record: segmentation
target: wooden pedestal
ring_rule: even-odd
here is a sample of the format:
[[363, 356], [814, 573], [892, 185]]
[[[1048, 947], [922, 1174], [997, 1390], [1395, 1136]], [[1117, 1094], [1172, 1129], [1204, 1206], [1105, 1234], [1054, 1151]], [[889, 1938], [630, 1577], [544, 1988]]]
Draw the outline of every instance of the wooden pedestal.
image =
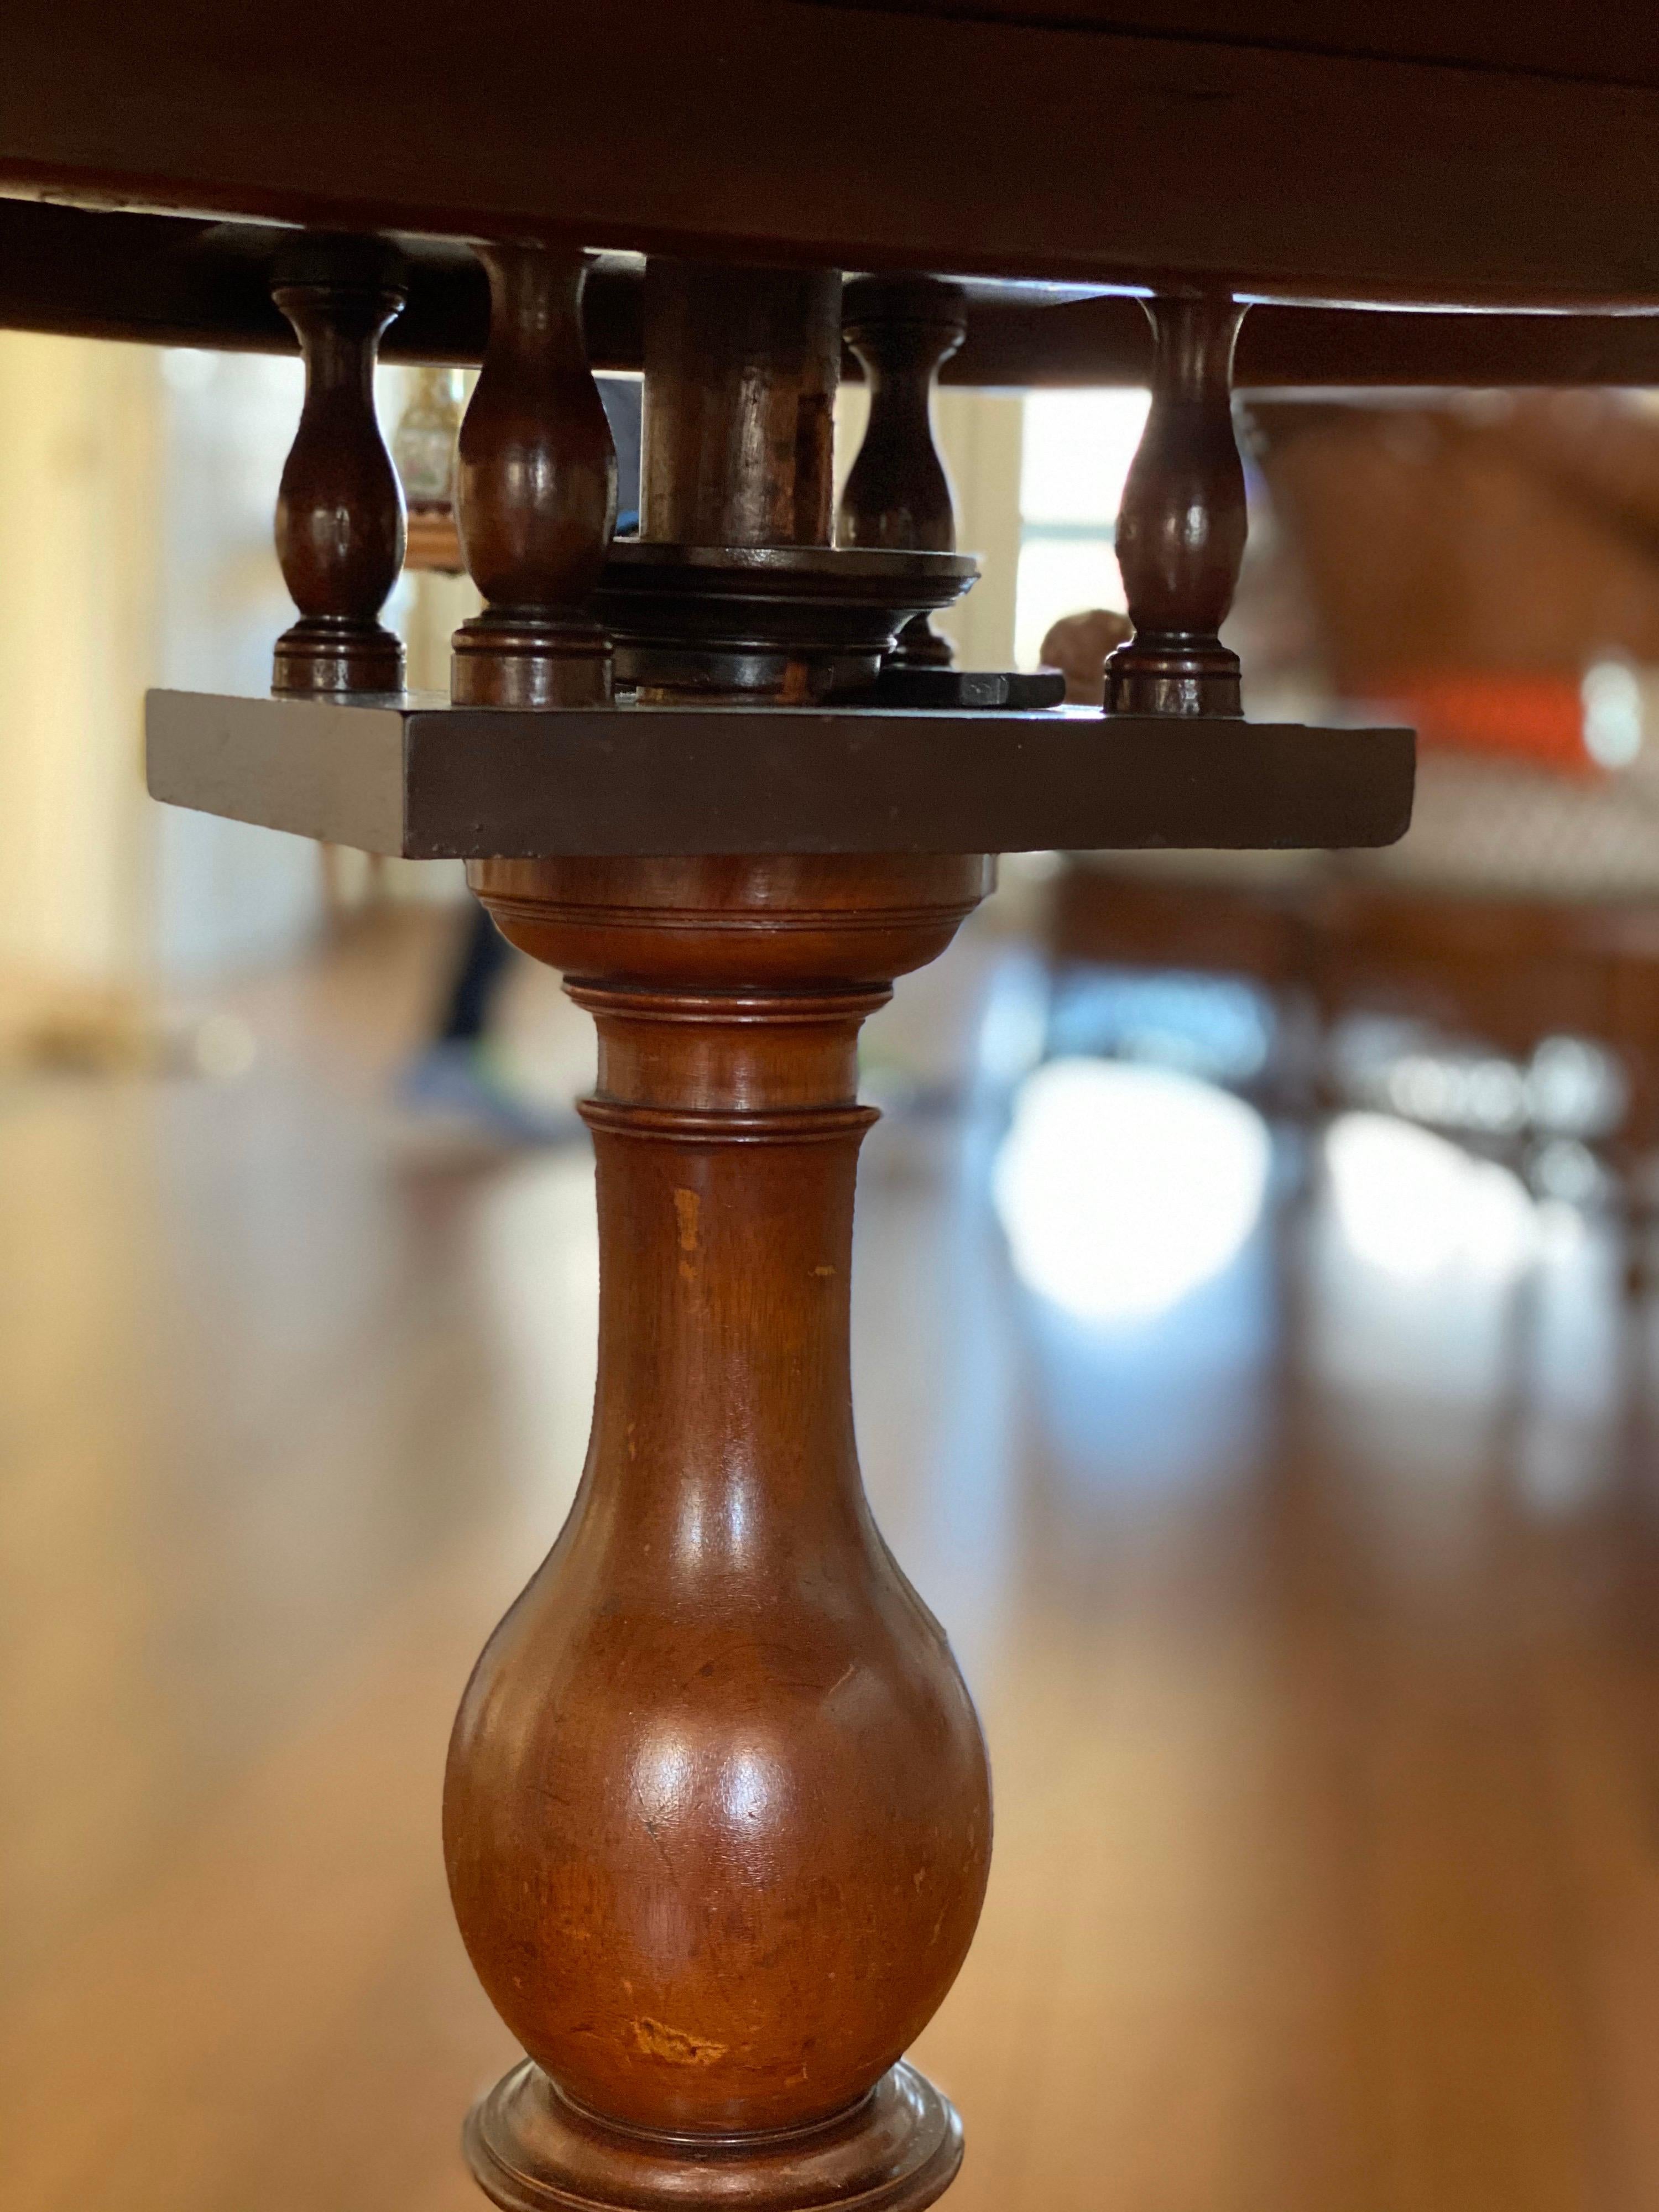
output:
[[585, 1109], [597, 1146], [601, 1250], [599, 1370], [589, 1458], [575, 1505], [556, 1547], [489, 1644], [463, 1701], [451, 1750], [444, 1831], [454, 1907], [477, 1972], [530, 2057], [475, 2111], [466, 2136], [474, 2173], [502, 2207], [921, 2207], [944, 2190], [961, 2158], [955, 2114], [899, 2057], [943, 1999], [967, 1951], [985, 1887], [991, 1834], [988, 1775], [977, 1719], [944, 1636], [871, 1522], [856, 1461], [848, 1371], [848, 1285], [856, 1152], [874, 1113], [856, 1102], [856, 1032], [896, 975], [934, 957], [990, 884], [988, 860], [939, 858], [474, 862], [471, 884], [512, 941], [559, 969], [599, 1029], [599, 1085]]

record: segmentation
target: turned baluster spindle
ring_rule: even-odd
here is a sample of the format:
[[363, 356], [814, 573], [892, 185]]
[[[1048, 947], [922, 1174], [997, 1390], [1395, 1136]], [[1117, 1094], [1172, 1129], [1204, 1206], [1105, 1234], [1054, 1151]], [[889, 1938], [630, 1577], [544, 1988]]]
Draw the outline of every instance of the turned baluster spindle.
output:
[[[955, 514], [950, 482], [934, 443], [931, 415], [932, 389], [939, 368], [961, 345], [966, 332], [965, 297], [958, 287], [925, 278], [862, 278], [847, 287], [844, 301], [843, 337], [866, 370], [871, 404], [866, 432], [839, 505], [837, 541], [846, 546], [946, 552], [956, 550]], [[899, 665], [950, 666], [954, 651], [926, 615], [917, 615], [903, 629], [889, 659]]]
[[457, 522], [467, 567], [485, 602], [483, 611], [458, 629], [453, 639], [453, 695], [457, 704], [520, 708], [607, 704], [612, 695], [612, 653], [589, 607], [614, 530], [617, 507], [617, 460], [609, 426], [586, 356], [580, 319], [586, 257], [532, 242], [489, 245], [477, 249], [490, 281], [491, 322], [485, 358], [459, 433], [456, 489]]
[[404, 678], [403, 644], [378, 618], [403, 565], [405, 515], [398, 480], [375, 416], [374, 376], [380, 337], [407, 299], [402, 256], [378, 240], [317, 236], [301, 240], [282, 256], [273, 270], [272, 296], [298, 336], [306, 369], [305, 397], [298, 428], [281, 478], [276, 519], [276, 544], [283, 577], [301, 617], [274, 648], [273, 689], [289, 693], [389, 692], [401, 690]]
[[990, 884], [985, 860], [938, 858], [476, 861], [469, 879], [512, 941], [559, 969], [600, 1032], [599, 1090], [584, 1110], [595, 1134], [601, 1248], [600, 1361], [588, 1462], [571, 1516], [549, 1558], [487, 1647], [459, 1711], [446, 1785], [446, 1852], [460, 1930], [486, 1990], [530, 2055], [473, 2113], [468, 2154], [487, 2194], [514, 2212], [605, 2207], [918, 2212], [951, 2180], [961, 2148], [951, 2107], [900, 2057], [949, 1989], [972, 1936], [987, 1876], [990, 1811], [984, 1745], [945, 1638], [875, 1533], [857, 1468], [848, 1372], [848, 1287], [856, 1152], [873, 1112], [856, 1103], [856, 1032], [897, 975], [934, 957]]
[[1105, 700], [1107, 712], [1234, 715], [1241, 714], [1239, 662], [1218, 634], [1232, 603], [1246, 539], [1245, 486], [1231, 412], [1231, 371], [1235, 343], [1246, 309], [1226, 295], [1154, 298], [1144, 303], [1154, 331], [1152, 402], [1146, 430], [1127, 480], [1117, 528], [1117, 553], [1135, 633], [1107, 662]]

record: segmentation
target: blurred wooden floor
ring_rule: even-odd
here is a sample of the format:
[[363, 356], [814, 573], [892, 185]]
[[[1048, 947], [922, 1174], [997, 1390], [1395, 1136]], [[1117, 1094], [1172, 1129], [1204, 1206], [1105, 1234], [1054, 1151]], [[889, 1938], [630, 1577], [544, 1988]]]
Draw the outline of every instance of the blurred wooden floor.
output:
[[[982, 1132], [883, 1129], [867, 1154], [856, 1301], [861, 1438], [872, 1496], [894, 1547], [953, 1634], [993, 1740], [1000, 1830], [988, 1909], [968, 1970], [916, 2055], [960, 2103], [970, 2147], [951, 2212], [1639, 2212], [1659, 2207], [1659, 1487], [1647, 1390], [1659, 1349], [1622, 1323], [1594, 1240], [1516, 1284], [1463, 1271], [1396, 1281], [1348, 1249], [1327, 1206], [1294, 1243], [1259, 1236], [1226, 1275], [1157, 1321], [1104, 1331], [1067, 1322], [1016, 1285], [986, 1200]], [[585, 1441], [594, 1298], [588, 1167], [576, 1152], [447, 1166], [390, 1141], [380, 1085], [421, 997], [419, 936], [356, 945], [253, 998], [264, 1056], [240, 1084], [48, 1085], [0, 1098], [0, 2197], [6, 2212], [458, 2212], [477, 2203], [455, 2151], [465, 2103], [512, 2056], [451, 1932], [436, 1844], [437, 1782], [451, 1711], [477, 1645], [559, 1524]]]

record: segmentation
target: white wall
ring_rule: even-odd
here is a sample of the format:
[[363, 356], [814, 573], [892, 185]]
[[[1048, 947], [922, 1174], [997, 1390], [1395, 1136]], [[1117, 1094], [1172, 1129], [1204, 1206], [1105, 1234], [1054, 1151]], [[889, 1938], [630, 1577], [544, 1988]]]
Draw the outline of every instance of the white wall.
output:
[[159, 356], [149, 349], [0, 332], [0, 965], [33, 974], [120, 981], [146, 965], [150, 851], [141, 777], [142, 693], [153, 669], [158, 568], [155, 520], [159, 486]]

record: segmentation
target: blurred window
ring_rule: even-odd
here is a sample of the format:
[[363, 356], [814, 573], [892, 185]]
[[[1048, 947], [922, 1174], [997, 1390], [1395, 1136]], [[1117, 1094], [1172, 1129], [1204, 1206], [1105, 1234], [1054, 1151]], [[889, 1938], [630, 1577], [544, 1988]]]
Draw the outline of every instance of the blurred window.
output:
[[1115, 551], [1115, 523], [1125, 478], [1141, 435], [1150, 401], [1145, 389], [1035, 392], [1025, 398], [1021, 482], [1021, 532], [1016, 614], [1016, 659], [1022, 667], [1036, 666], [1043, 635], [1057, 619], [1093, 606], [1123, 611], [1126, 602]]

